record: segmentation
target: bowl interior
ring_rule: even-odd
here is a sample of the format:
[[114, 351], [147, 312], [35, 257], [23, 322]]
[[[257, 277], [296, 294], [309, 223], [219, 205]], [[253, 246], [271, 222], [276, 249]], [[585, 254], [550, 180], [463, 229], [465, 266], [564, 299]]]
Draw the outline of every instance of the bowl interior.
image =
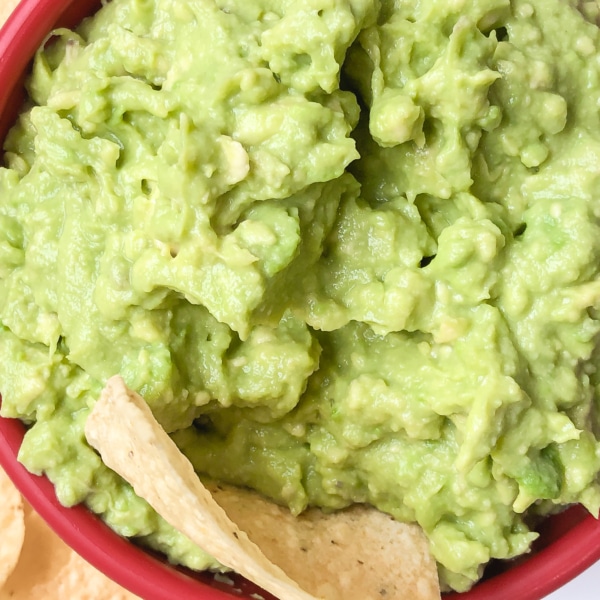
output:
[[[28, 501], [63, 539], [86, 559], [117, 582], [147, 600], [160, 600], [202, 598], [206, 600], [224, 600], [235, 597], [249, 598], [258, 593], [265, 598], [273, 598], [240, 577], [214, 579], [211, 575], [198, 573], [170, 565], [164, 558], [142, 549], [117, 535], [98, 518], [82, 506], [67, 508], [60, 505], [56, 499], [53, 486], [46, 478], [30, 474], [15, 459], [26, 428], [17, 420], [0, 418], [0, 462]], [[600, 523], [579, 507], [574, 507], [547, 519], [540, 530], [540, 537], [530, 555], [511, 563], [491, 565], [484, 579], [467, 594], [445, 594], [445, 600], [537, 600], [561, 586], [600, 559]], [[10, 126], [15, 120], [24, 99], [23, 83], [32, 56], [55, 26], [73, 26], [100, 6], [100, 0], [23, 0], [0, 33], [0, 141], [4, 138]]]

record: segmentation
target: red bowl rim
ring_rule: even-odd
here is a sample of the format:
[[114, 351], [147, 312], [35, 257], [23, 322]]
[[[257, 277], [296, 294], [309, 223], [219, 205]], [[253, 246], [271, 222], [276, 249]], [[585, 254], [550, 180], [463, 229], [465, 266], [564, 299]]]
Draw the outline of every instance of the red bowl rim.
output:
[[[240, 598], [240, 594], [227, 585], [170, 565], [118, 535], [82, 505], [66, 508], [57, 501], [53, 486], [47, 478], [29, 473], [16, 459], [25, 431], [24, 425], [18, 420], [0, 417], [0, 463], [27, 500], [61, 538], [89, 562], [121, 585], [146, 600], [194, 599], [221, 600]], [[489, 600], [507, 598], [514, 600], [538, 600], [571, 580], [600, 559], [600, 522], [576, 506], [566, 511], [572, 515], [573, 524], [550, 544], [506, 571], [481, 582], [466, 594], [447, 594], [444, 600]], [[11, 95], [18, 89], [33, 55], [55, 25], [66, 15], [71, 24], [81, 20], [99, 0], [22, 0], [0, 31], [0, 138], [6, 129]], [[247, 597], [258, 590], [243, 580], [235, 582]]]
[[[46, 477], [32, 474], [16, 459], [26, 429], [18, 419], [0, 418], [0, 463], [24, 497], [48, 524], [59, 537], [92, 565], [125, 588], [147, 600], [189, 600], [201, 598], [205, 600], [229, 600], [240, 597], [240, 593], [227, 592], [228, 584], [207, 578], [205, 582], [185, 569], [176, 568], [117, 534], [83, 505], [65, 507], [57, 500], [53, 485]], [[236, 580], [237, 587], [244, 589], [250, 594], [259, 591], [245, 582]]]
[[[90, 563], [125, 588], [147, 600], [162, 600], [202, 598], [206, 600], [224, 600], [241, 597], [225, 583], [205, 579], [184, 569], [176, 568], [118, 535], [99, 518], [82, 505], [67, 508], [58, 502], [52, 483], [45, 477], [32, 474], [16, 459], [26, 429], [20, 420], [0, 417], [0, 463], [26, 499], [59, 536]], [[600, 559], [600, 522], [579, 507], [573, 507], [556, 518], [570, 519], [574, 524], [552, 543], [506, 571], [481, 582], [466, 594], [445, 594], [443, 600], [488, 600], [509, 598], [513, 600], [539, 600], [568, 582]], [[248, 595], [260, 590], [236, 577], [236, 586]]]

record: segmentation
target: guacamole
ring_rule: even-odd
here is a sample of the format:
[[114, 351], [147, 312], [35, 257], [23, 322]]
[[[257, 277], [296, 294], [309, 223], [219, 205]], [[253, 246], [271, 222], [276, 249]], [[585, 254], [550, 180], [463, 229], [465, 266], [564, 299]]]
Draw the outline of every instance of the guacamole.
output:
[[443, 586], [465, 591], [481, 576], [486, 563], [528, 552], [538, 518], [576, 502], [597, 516], [600, 506], [600, 343], [600, 11], [597, 3], [560, 0], [306, 0], [113, 0], [74, 31], [60, 30], [37, 55], [27, 87], [31, 100], [5, 141], [5, 167], [0, 170], [0, 381], [3, 416], [20, 418], [29, 426], [18, 457], [30, 471], [48, 475], [62, 504], [84, 503], [118, 532], [166, 553], [172, 561], [198, 569], [222, 567], [170, 527], [113, 472], [85, 442], [83, 424], [105, 381], [116, 373], [145, 398], [156, 417], [201, 475], [252, 488], [299, 513], [311, 505], [331, 510], [366, 502], [404, 521], [418, 522], [429, 538]]

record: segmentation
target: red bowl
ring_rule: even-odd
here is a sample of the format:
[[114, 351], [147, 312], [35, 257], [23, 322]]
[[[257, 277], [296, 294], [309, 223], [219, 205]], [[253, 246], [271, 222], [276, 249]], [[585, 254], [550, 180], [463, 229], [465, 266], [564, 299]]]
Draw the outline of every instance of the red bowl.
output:
[[[196, 573], [169, 564], [165, 558], [141, 548], [119, 536], [83, 506], [66, 508], [58, 503], [51, 483], [45, 478], [30, 474], [16, 459], [25, 429], [19, 420], [0, 418], [0, 462], [25, 497], [61, 538], [87, 560], [121, 585], [147, 600], [197, 599], [212, 600], [250, 598], [252, 593], [259, 593], [266, 598], [273, 598], [239, 577], [232, 577], [234, 585], [215, 580], [210, 574]], [[573, 507], [564, 512], [547, 519], [540, 530], [540, 536], [530, 554], [515, 561], [493, 564], [488, 569], [485, 578], [466, 594], [446, 594], [443, 600], [538, 600], [565, 584], [600, 559], [600, 523], [580, 507]], [[100, 0], [23, 0], [0, 31], [0, 141], [14, 121], [24, 98], [22, 84], [34, 53], [56, 25], [72, 27], [100, 6]]]

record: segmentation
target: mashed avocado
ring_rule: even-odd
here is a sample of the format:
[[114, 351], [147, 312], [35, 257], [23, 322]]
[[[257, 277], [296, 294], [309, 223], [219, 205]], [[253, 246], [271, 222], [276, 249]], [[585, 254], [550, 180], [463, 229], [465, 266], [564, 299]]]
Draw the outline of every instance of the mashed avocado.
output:
[[560, 0], [251, 0], [113, 0], [75, 31], [57, 30], [54, 42], [38, 53], [28, 85], [31, 103], [5, 141], [5, 168], [0, 169], [0, 383], [3, 416], [23, 419], [29, 426], [19, 457], [31, 472], [47, 473], [64, 505], [84, 502], [118, 532], [167, 553], [172, 561], [200, 569], [220, 566], [166, 524], [84, 443], [83, 426], [105, 380], [117, 373], [145, 397], [157, 418], [202, 475], [252, 487], [299, 513], [310, 504], [332, 509], [367, 502], [403, 520], [418, 522], [429, 537], [444, 586], [468, 590], [490, 559], [513, 557], [529, 550], [536, 519], [566, 504], [581, 503], [597, 516], [600, 505], [600, 376], [598, 372], [600, 319], [600, 42], [598, 3]]

